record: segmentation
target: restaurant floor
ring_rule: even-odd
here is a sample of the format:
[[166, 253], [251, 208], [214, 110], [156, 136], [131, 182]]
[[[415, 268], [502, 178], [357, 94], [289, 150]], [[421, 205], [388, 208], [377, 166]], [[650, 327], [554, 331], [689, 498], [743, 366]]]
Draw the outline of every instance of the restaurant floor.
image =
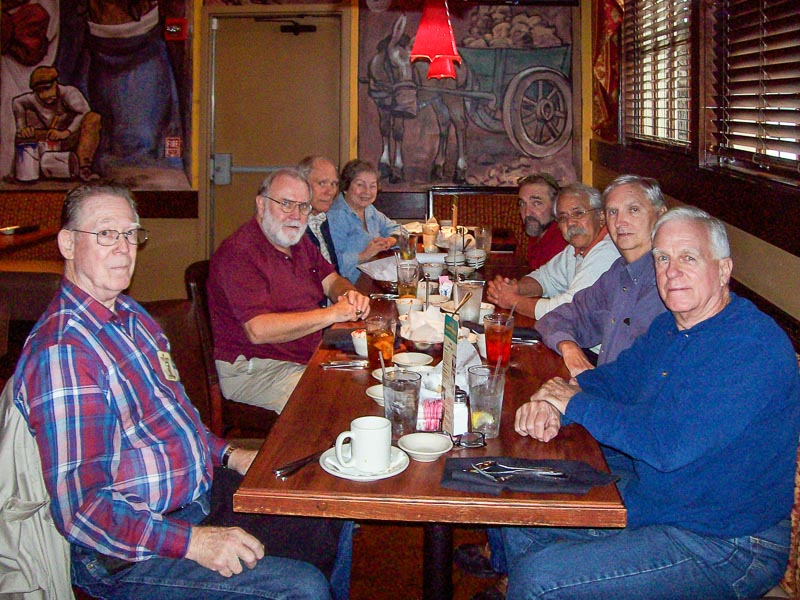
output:
[[[354, 534], [354, 552], [350, 600], [422, 600], [422, 576], [423, 526], [391, 523], [362, 522]], [[471, 577], [454, 567], [453, 572], [454, 595], [452, 600], [469, 600], [472, 595], [492, 584], [494, 580]], [[483, 529], [455, 528], [454, 533], [454, 547], [462, 543], [485, 543], [486, 537]]]

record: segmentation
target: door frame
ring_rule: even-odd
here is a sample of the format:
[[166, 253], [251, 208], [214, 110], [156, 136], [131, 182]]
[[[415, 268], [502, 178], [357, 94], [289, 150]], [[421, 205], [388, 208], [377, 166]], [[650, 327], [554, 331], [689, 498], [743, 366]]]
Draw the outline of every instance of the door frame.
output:
[[251, 5], [238, 6], [203, 6], [201, 19], [200, 54], [199, 118], [204, 125], [195, 130], [200, 132], [198, 159], [199, 231], [204, 237], [203, 245], [206, 257], [211, 255], [214, 242], [214, 205], [211, 158], [214, 151], [213, 147], [214, 125], [212, 121], [214, 96], [212, 67], [214, 67], [212, 22], [217, 19], [289, 16], [295, 15], [322, 16], [339, 15], [341, 25], [340, 56], [340, 110], [339, 153], [342, 162], [355, 154], [357, 135], [357, 85], [358, 45], [357, 32], [358, 6], [319, 4], [272, 5]]

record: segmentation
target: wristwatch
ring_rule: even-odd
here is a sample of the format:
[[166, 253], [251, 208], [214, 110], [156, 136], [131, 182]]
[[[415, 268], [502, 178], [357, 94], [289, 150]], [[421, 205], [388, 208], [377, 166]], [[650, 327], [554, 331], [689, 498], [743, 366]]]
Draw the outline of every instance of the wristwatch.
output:
[[229, 468], [229, 459], [232, 454], [237, 448], [233, 445], [229, 445], [222, 456], [221, 460], [221, 464], [222, 468], [227, 469]]

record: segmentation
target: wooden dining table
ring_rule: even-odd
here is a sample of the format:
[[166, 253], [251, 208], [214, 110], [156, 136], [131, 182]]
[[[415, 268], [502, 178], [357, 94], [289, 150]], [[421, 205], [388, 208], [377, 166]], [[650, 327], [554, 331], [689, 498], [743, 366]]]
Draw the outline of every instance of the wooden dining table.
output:
[[[481, 448], [456, 449], [432, 463], [411, 461], [407, 469], [393, 477], [371, 482], [358, 482], [333, 476], [314, 463], [282, 481], [271, 470], [292, 461], [331, 446], [339, 433], [348, 430], [352, 419], [366, 415], [383, 415], [383, 408], [365, 394], [366, 388], [377, 383], [369, 370], [325, 370], [319, 365], [325, 361], [352, 358], [334, 347], [319, 347], [233, 498], [234, 510], [240, 512], [424, 523], [423, 598], [440, 600], [452, 598], [452, 528], [455, 524], [581, 527], [625, 527], [626, 509], [614, 483], [593, 488], [586, 494], [538, 494], [503, 491], [499, 496], [444, 488], [440, 483], [447, 457], [507, 456], [531, 459], [580, 460], [603, 472], [609, 470], [599, 445], [584, 428], [576, 424], [566, 425], [555, 439], [546, 444], [517, 434], [513, 429], [514, 413], [549, 377], [569, 376], [560, 357], [542, 344], [513, 346], [507, 373], [500, 435]], [[395, 309], [393, 301], [379, 298], [372, 301], [371, 312], [392, 314]], [[533, 320], [522, 317], [520, 325], [532, 325]], [[360, 286], [369, 288], [368, 282], [359, 282]]]
[[25, 233], [17, 233], [9, 235], [0, 235], [0, 254], [4, 254], [16, 250], [30, 246], [38, 243], [55, 239], [59, 230], [58, 228], [39, 228], [34, 231]]

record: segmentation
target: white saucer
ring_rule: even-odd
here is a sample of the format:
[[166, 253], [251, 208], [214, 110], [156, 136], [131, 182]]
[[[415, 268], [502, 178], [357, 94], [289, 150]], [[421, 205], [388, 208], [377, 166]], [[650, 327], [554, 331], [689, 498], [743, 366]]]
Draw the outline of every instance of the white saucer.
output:
[[375, 401], [379, 406], [384, 406], [383, 389], [383, 384], [378, 384], [369, 387], [366, 391], [366, 395]]
[[[402, 449], [392, 446], [391, 451], [390, 467], [385, 471], [372, 474], [365, 474], [354, 468], [344, 467], [340, 466], [336, 458], [335, 448], [330, 448], [321, 455], [319, 459], [319, 463], [323, 470], [334, 476], [354, 481], [366, 482], [375, 481], [391, 477], [404, 471], [408, 466], [410, 461], [408, 456]], [[342, 451], [346, 460], [350, 455], [350, 444], [342, 444]]]
[[433, 357], [424, 353], [414, 352], [402, 352], [394, 355], [392, 359], [395, 365], [405, 367], [429, 365], [433, 361]]

